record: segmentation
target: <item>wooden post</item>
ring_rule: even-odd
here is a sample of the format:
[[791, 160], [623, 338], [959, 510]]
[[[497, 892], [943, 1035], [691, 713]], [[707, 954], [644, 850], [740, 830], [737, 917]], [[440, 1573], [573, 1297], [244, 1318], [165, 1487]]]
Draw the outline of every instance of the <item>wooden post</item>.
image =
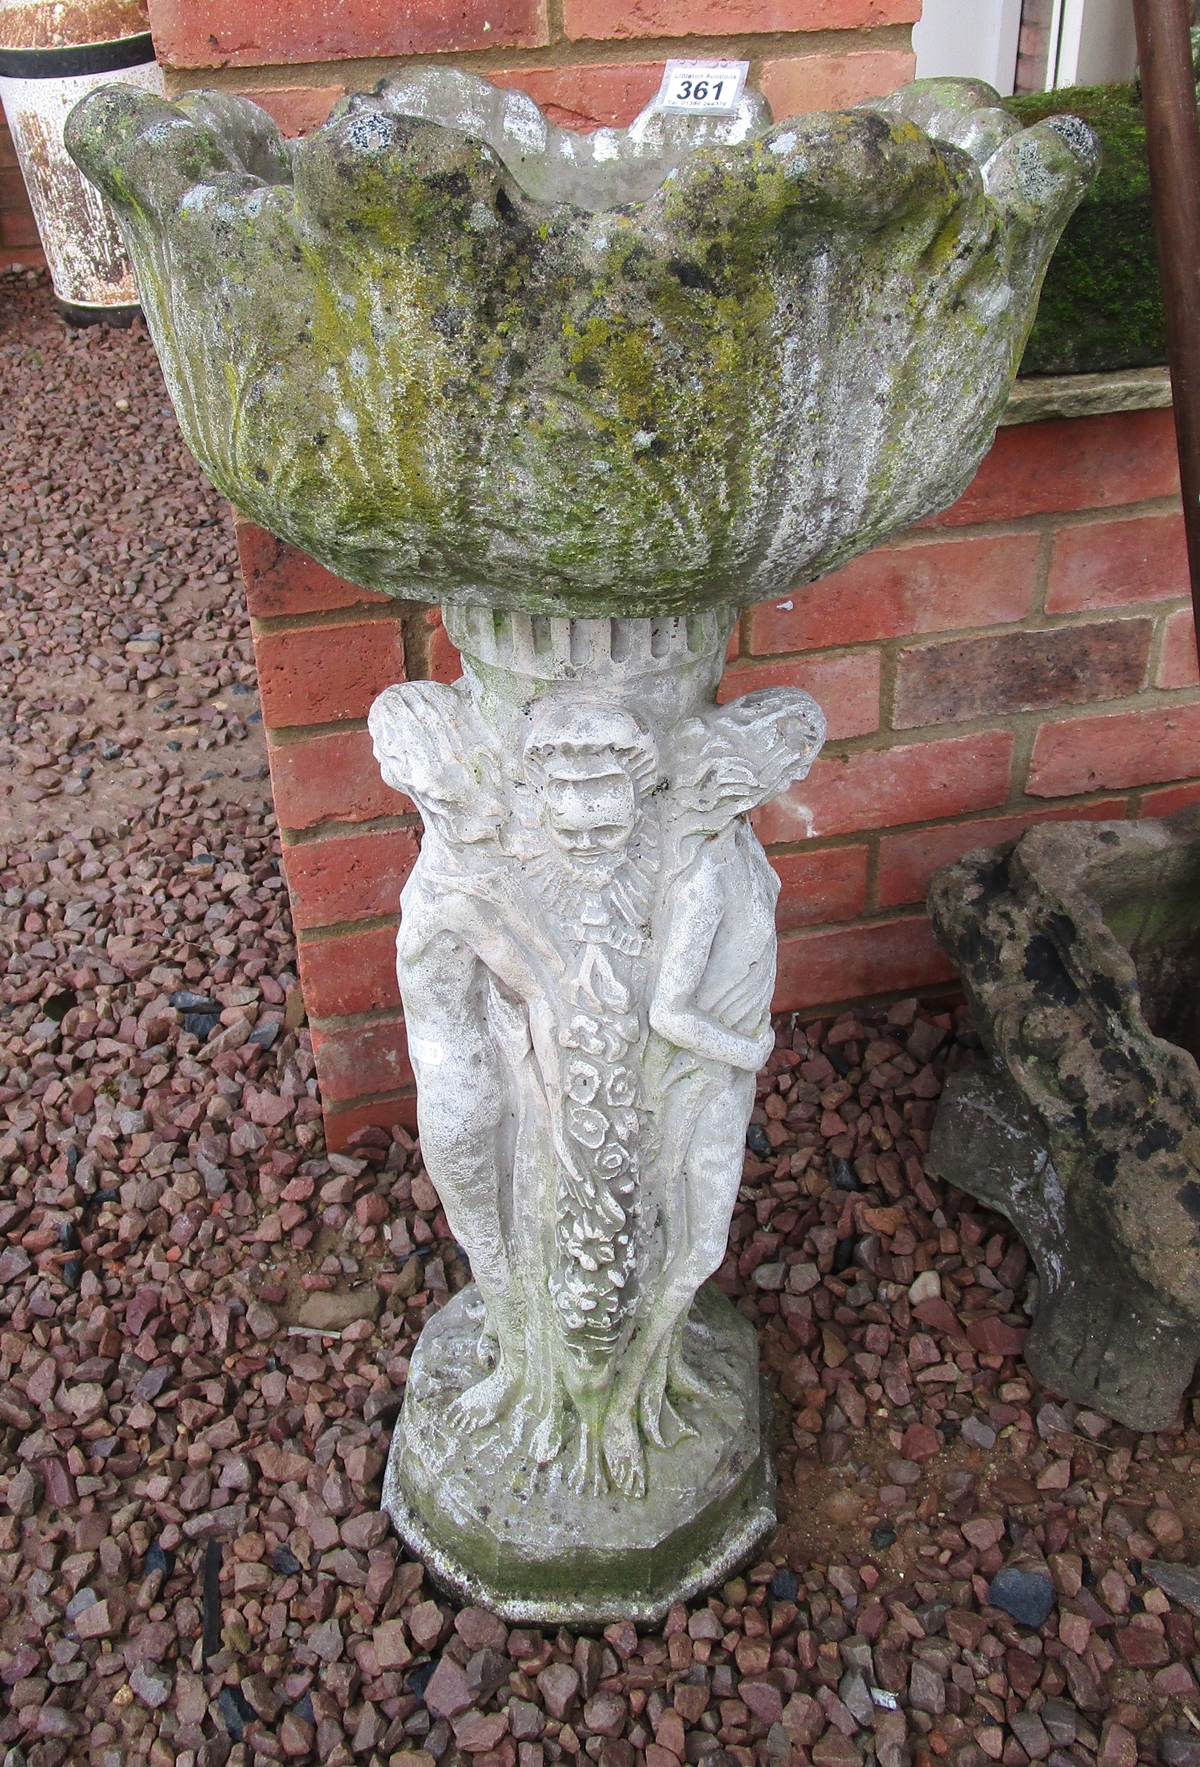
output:
[[1200, 653], [1200, 148], [1187, 0], [1133, 0], [1146, 130], [1153, 209], [1162, 285], [1193, 605]]

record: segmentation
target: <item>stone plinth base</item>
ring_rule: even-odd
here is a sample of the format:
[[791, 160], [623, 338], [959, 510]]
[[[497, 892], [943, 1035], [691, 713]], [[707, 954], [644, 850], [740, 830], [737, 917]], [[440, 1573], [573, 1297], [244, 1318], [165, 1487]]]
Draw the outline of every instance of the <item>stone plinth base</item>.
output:
[[776, 1527], [769, 1399], [761, 1392], [755, 1332], [710, 1282], [697, 1295], [684, 1337], [684, 1362], [704, 1394], [671, 1396], [678, 1418], [691, 1429], [669, 1450], [647, 1445], [647, 1496], [634, 1502], [616, 1493], [573, 1492], [570, 1485], [571, 1447], [549, 1466], [538, 1466], [528, 1448], [539, 1419], [511, 1413], [467, 1437], [449, 1418], [458, 1396], [485, 1376], [477, 1358], [482, 1313], [474, 1285], [462, 1291], [426, 1327], [417, 1346], [385, 1478], [383, 1504], [404, 1541], [445, 1588], [516, 1623], [589, 1627], [628, 1617], [646, 1624], [659, 1622], [674, 1599], [687, 1599], [727, 1577], [759, 1548]]

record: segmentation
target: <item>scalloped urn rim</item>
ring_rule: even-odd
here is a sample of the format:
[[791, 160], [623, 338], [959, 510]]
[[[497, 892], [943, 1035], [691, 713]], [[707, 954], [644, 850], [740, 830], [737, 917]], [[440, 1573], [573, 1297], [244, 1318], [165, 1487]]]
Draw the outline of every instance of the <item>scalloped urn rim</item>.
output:
[[990, 443], [1018, 365], [1049, 254], [1096, 168], [1095, 140], [1079, 120], [1059, 117], [1022, 132], [979, 82], [921, 81], [869, 106], [770, 123], [758, 94], [725, 130], [648, 110], [627, 130], [584, 139], [550, 127], [531, 100], [468, 75], [424, 69], [342, 102], [322, 130], [285, 144], [265, 111], [225, 93], [194, 93], [173, 104], [107, 87], [80, 105], [69, 120], [68, 147], [118, 211], [184, 437], [214, 482], [245, 514], [355, 583], [401, 598], [505, 606], [562, 617], [649, 616], [762, 600], [809, 582], [959, 496]]

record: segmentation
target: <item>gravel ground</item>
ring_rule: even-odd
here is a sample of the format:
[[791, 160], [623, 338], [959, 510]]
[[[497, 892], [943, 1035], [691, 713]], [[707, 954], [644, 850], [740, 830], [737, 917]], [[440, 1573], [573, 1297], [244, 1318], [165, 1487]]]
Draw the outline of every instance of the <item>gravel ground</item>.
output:
[[416, 1333], [466, 1276], [413, 1141], [367, 1130], [352, 1156], [326, 1155], [300, 999], [228, 516], [182, 448], [144, 332], [70, 334], [54, 316], [43, 280], [0, 279], [5, 539], [0, 717], [10, 754], [0, 819], [0, 1744], [6, 1764], [211, 1767], [291, 1760], [375, 1766], [598, 1767], [916, 1767], [1200, 1765], [1196, 1555], [1200, 1440], [1191, 1411], [1172, 1432], [1145, 1438], [1039, 1391], [1020, 1359], [1032, 1303], [1025, 1253], [1004, 1222], [937, 1182], [924, 1159], [941, 1084], [980, 1049], [964, 1009], [910, 1001], [834, 1023], [781, 1021], [748, 1139], [745, 1178], [719, 1283], [756, 1326], [776, 1388], [781, 1528], [764, 1560], [651, 1635], [615, 1624], [598, 1639], [509, 1628], [478, 1610], [455, 1611], [398, 1548], [378, 1510], [380, 1471]]
[[0, 459], [3, 463], [0, 580], [6, 627], [0, 642], [0, 761], [10, 762], [0, 777], [0, 845], [18, 849], [100, 824], [107, 840], [157, 805], [176, 828], [197, 811], [216, 832], [237, 806], [260, 823], [271, 805], [249, 632], [238, 584], [234, 538], [228, 508], [200, 475], [182, 443], [145, 331], [66, 330], [52, 309], [43, 272], [0, 279]]

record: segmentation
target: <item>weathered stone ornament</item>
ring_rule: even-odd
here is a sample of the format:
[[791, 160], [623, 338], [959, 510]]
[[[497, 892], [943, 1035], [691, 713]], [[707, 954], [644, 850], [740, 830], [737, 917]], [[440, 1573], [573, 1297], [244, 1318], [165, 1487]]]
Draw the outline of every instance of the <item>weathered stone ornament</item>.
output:
[[1200, 993], [1200, 813], [1193, 808], [1167, 821], [1049, 824], [1029, 831], [1015, 845], [973, 854], [935, 874], [928, 904], [939, 938], [959, 966], [994, 1066], [956, 1074], [945, 1088], [931, 1144], [932, 1157], [943, 1177], [1011, 1219], [1034, 1256], [1039, 1275], [1038, 1309], [1026, 1351], [1029, 1367], [1052, 1390], [1144, 1431], [1169, 1427], [1200, 1355]]
[[469, 75], [422, 69], [345, 100], [314, 136], [284, 144], [263, 112], [225, 94], [192, 94], [172, 105], [103, 92], [72, 116], [71, 149], [120, 214], [179, 419], [196, 456], [241, 510], [353, 581], [398, 596], [439, 600], [466, 671], [458, 684], [407, 683], [380, 695], [369, 721], [384, 777], [421, 807], [426, 836], [404, 896], [397, 958], [427, 1167], [476, 1279], [427, 1325], [414, 1356], [383, 1495], [401, 1533], [449, 1586], [514, 1618], [585, 1623], [620, 1616], [650, 1619], [733, 1568], [773, 1527], [772, 1474], [753, 1329], [706, 1280], [722, 1261], [758, 1068], [770, 1051], [777, 881], [748, 825], [747, 813], [804, 777], [825, 735], [820, 709], [799, 689], [771, 688], [718, 707], [715, 695], [736, 607], [810, 581], [960, 494], [989, 444], [1020, 359], [1048, 255], [1096, 167], [1092, 135], [1069, 117], [1021, 133], [980, 84], [927, 81], [868, 108], [774, 124], [757, 93], [724, 120], [645, 111], [629, 129], [579, 137], [550, 127], [532, 101]]

